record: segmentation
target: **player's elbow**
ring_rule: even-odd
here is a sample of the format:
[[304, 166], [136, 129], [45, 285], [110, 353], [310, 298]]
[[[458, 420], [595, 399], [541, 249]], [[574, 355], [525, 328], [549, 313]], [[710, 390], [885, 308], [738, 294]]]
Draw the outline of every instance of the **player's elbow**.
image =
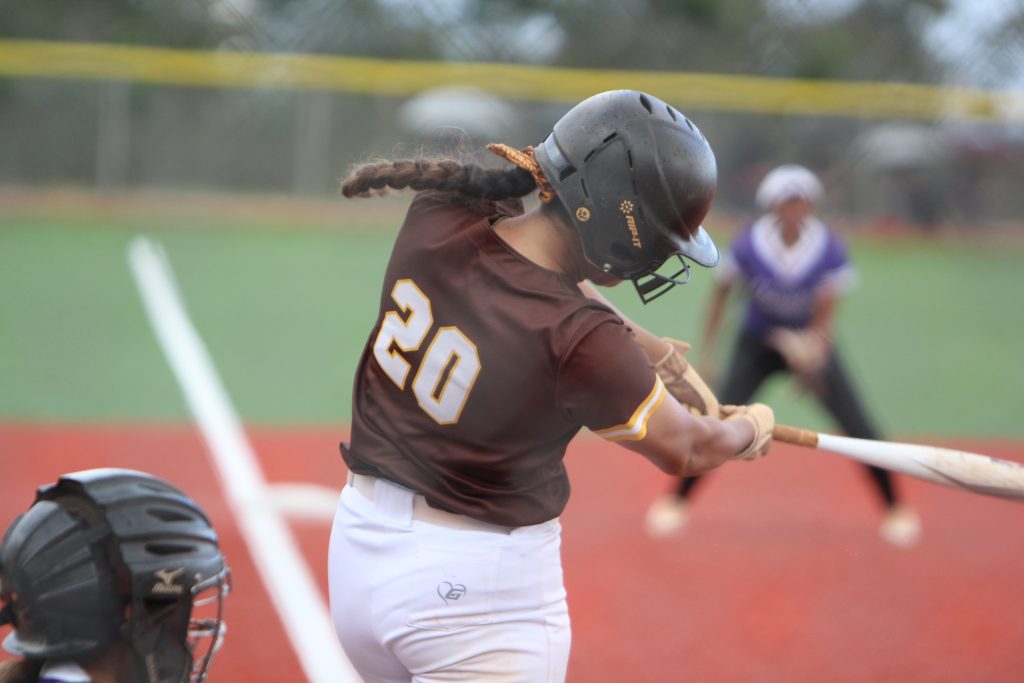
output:
[[655, 462], [659, 469], [666, 474], [677, 477], [682, 476], [687, 476], [688, 469], [688, 463], [687, 459], [684, 455], [683, 457], [675, 457], [663, 460], [659, 462]]
[[664, 473], [673, 476], [692, 476], [703, 473], [711, 469], [698, 451], [693, 449], [692, 445], [675, 448], [669, 451], [645, 454], [651, 462], [657, 466]]
[[622, 442], [626, 447], [643, 455], [662, 471], [673, 476], [690, 476], [702, 473], [721, 463], [721, 459], [716, 450], [716, 436], [721, 430], [721, 426], [717, 420], [692, 416], [680, 404], [666, 400], [658, 411], [653, 415], [645, 435], [641, 440]]
[[712, 458], [706, 457], [702, 457], [698, 454], [682, 458], [677, 476], [689, 477], [703, 474], [717, 467], [725, 461], [717, 457]]

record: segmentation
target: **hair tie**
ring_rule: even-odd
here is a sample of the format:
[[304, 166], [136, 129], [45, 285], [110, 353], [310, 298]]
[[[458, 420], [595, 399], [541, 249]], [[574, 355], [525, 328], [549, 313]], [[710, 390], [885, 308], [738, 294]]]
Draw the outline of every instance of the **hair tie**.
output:
[[533, 147], [529, 146], [524, 150], [519, 150], [503, 143], [492, 143], [487, 145], [487, 149], [494, 154], [529, 172], [533, 177], [539, 190], [539, 199], [546, 204], [552, 202], [556, 195], [537, 161]]

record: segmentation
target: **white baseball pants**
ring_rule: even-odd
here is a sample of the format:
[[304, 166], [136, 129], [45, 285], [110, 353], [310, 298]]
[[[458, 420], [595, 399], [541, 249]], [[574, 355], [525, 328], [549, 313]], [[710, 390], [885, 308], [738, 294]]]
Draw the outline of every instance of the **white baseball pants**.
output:
[[427, 508], [421, 496], [383, 480], [363, 477], [358, 490], [351, 483], [342, 490], [329, 547], [329, 587], [331, 608], [336, 630], [347, 656], [366, 683], [455, 683], [460, 682], [559, 683], [565, 680], [571, 636], [560, 557], [560, 527], [559, 520], [508, 530]]

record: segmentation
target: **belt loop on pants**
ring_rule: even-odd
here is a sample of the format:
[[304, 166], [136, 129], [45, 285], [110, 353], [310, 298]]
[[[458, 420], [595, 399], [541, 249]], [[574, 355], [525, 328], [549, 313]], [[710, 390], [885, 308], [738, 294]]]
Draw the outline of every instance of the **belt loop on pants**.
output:
[[381, 487], [387, 487], [389, 495], [392, 488], [412, 495], [412, 519], [429, 524], [455, 529], [481, 531], [505, 534], [510, 534], [515, 528], [488, 523], [457, 514], [431, 507], [423, 496], [385, 479], [349, 472], [347, 483], [369, 501], [379, 503], [382, 497], [379, 493]]

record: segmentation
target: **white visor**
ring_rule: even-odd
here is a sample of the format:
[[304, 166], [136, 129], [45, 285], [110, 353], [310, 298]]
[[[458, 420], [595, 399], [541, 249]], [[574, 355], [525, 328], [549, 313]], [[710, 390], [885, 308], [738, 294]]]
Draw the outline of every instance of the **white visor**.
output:
[[720, 262], [720, 254], [718, 248], [704, 228], [700, 226], [695, 234], [688, 239], [684, 239], [674, 234], [669, 239], [680, 253], [700, 265], [706, 267], [715, 267]]

